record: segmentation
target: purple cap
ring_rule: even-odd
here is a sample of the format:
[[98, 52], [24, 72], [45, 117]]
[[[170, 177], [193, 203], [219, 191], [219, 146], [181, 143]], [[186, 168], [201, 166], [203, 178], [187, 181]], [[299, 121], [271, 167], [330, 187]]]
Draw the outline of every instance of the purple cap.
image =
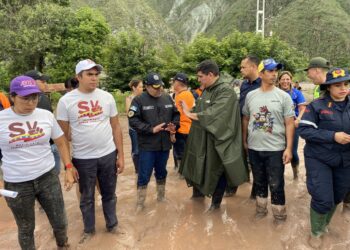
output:
[[19, 76], [13, 79], [10, 84], [10, 93], [15, 93], [20, 96], [25, 96], [36, 93], [40, 93], [41, 92], [37, 85], [35, 80], [33, 78], [26, 76], [21, 75], [23, 76]]

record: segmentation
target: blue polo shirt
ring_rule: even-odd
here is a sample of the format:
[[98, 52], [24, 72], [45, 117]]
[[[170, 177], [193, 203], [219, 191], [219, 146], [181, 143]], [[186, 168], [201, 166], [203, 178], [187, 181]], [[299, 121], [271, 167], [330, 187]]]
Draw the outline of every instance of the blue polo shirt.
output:
[[251, 82], [247, 79], [242, 82], [240, 89], [240, 97], [239, 99], [240, 111], [242, 117], [242, 111], [245, 101], [246, 97], [249, 92], [258, 88], [261, 86], [261, 79], [259, 76], [257, 79], [252, 82]]
[[299, 113], [299, 109], [298, 105], [303, 104], [303, 102], [306, 106], [306, 101], [301, 91], [298, 90], [294, 88], [293, 87], [290, 91], [286, 91], [291, 97], [294, 105], [295, 111], [295, 116], [298, 117]]

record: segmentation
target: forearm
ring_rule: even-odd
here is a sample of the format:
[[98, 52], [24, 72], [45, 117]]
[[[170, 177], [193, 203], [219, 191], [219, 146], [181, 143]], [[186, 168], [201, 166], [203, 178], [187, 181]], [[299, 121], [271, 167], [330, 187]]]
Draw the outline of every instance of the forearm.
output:
[[299, 114], [297, 118], [299, 121], [300, 121], [305, 111], [306, 107], [305, 105], [301, 105], [297, 108], [299, 108]]
[[122, 132], [118, 117], [116, 116], [110, 119], [112, 130], [113, 138], [116, 148], [118, 152], [118, 158], [124, 160], [123, 141]]
[[71, 163], [71, 158], [70, 154], [69, 145], [67, 140], [65, 136], [63, 134], [62, 136], [56, 139], [54, 139], [54, 143], [55, 143], [57, 147], [61, 158], [65, 166], [70, 163]]
[[295, 129], [294, 124], [292, 116], [291, 118], [287, 118], [285, 119], [286, 133], [286, 149], [291, 150], [292, 150], [293, 145], [293, 141]]
[[335, 131], [331, 131], [322, 129], [315, 128], [312, 126], [301, 124], [298, 129], [299, 135], [304, 139], [311, 142], [318, 143], [334, 143], [334, 141]]
[[247, 143], [248, 131], [249, 118], [248, 118], [245, 116], [243, 116], [242, 121], [242, 137], [243, 143]]
[[195, 121], [199, 120], [198, 117], [197, 113], [193, 113], [189, 112], [185, 115], [192, 120], [197, 120]]
[[122, 132], [120, 126], [117, 126], [114, 130], [113, 136], [114, 138], [114, 142], [118, 152], [118, 158], [120, 158], [120, 157], [124, 159], [123, 142]]

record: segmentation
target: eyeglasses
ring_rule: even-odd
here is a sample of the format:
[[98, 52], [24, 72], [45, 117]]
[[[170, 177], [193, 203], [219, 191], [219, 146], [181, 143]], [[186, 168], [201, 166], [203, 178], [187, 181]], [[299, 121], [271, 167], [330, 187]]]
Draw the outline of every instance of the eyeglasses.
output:
[[39, 95], [37, 94], [31, 94], [33, 95], [23, 96], [25, 97], [19, 96], [17, 94], [17, 97], [23, 101], [28, 103], [32, 101], [33, 102], [37, 102], [39, 99]]

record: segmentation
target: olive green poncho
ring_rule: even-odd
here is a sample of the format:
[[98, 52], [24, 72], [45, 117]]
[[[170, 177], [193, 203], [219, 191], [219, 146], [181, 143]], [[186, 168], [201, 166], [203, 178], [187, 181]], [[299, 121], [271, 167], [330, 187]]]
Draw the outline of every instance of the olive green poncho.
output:
[[240, 114], [238, 100], [236, 94], [233, 89], [220, 78], [214, 84], [205, 90], [200, 98], [198, 98], [194, 111], [198, 116], [199, 121], [193, 121], [187, 141], [184, 154], [180, 168], [180, 172], [185, 178], [189, 186], [194, 186], [199, 189], [202, 193], [209, 196], [213, 194], [219, 179], [224, 171], [229, 187], [237, 186], [248, 180], [248, 175], [245, 157], [243, 151]]

